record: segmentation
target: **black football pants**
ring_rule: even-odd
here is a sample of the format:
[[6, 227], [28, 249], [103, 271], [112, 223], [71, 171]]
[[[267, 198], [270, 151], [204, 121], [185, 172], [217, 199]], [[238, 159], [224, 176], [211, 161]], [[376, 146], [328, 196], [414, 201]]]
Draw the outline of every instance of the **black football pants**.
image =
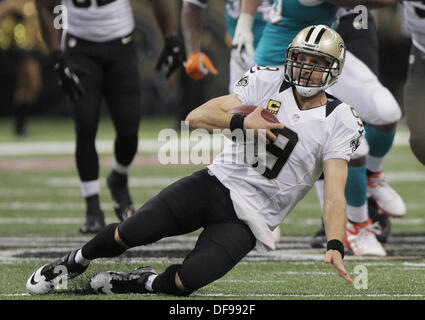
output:
[[185, 259], [178, 273], [185, 288], [192, 291], [204, 286], [220, 278], [228, 272], [250, 251], [254, 248], [256, 241], [254, 235], [246, 224], [237, 218], [228, 189], [223, 186], [216, 177], [209, 174], [206, 168], [180, 180], [167, 187], [139, 209], [137, 213], [120, 224], [118, 229], [120, 237], [128, 246], [132, 247], [149, 244], [166, 237], [184, 234], [203, 228], [194, 248]]
[[116, 159], [121, 165], [129, 165], [137, 152], [138, 138], [138, 132], [141, 112], [140, 105], [140, 89], [137, 56], [133, 41], [124, 42], [120, 39], [99, 43], [82, 40], [68, 34], [65, 40], [66, 52], [72, 62], [84, 71], [80, 76], [85, 93], [73, 107], [76, 132], [76, 161], [78, 171], [81, 181], [89, 181], [97, 179], [99, 175], [99, 168], [98, 157], [95, 147], [95, 139], [101, 112], [101, 105], [104, 98], [116, 131], [114, 150]]

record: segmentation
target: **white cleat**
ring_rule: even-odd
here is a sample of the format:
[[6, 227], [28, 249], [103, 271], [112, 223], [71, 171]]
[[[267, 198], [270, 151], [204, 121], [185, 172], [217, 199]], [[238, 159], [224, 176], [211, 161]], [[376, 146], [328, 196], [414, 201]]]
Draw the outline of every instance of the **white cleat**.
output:
[[382, 212], [389, 216], [394, 217], [403, 217], [406, 213], [406, 206], [403, 200], [397, 192], [391, 187], [388, 184], [385, 180], [384, 176], [381, 171], [367, 177], [367, 190], [370, 195], [374, 198], [378, 206]]
[[37, 269], [29, 278], [26, 283], [26, 288], [29, 293], [34, 294], [45, 294], [53, 292], [56, 289], [66, 289], [68, 280], [73, 278], [84, 272], [88, 266], [83, 266], [76, 263], [74, 259], [75, 255], [78, 250], [75, 250], [49, 264], [43, 266]]
[[91, 279], [90, 284], [91, 288], [97, 293], [106, 294], [120, 294], [139, 293], [141, 294], [152, 293], [145, 288], [146, 281], [150, 275], [155, 275], [158, 273], [151, 267], [147, 266], [138, 268], [131, 272], [122, 272], [110, 271], [102, 272], [96, 275]]
[[382, 257], [387, 255], [381, 243], [377, 239], [375, 234], [380, 231], [376, 229], [376, 225], [369, 219], [366, 223], [356, 223], [348, 222], [346, 230], [345, 245], [353, 252], [355, 256], [378, 256]]
[[27, 281], [26, 286], [27, 289], [29, 293], [34, 294], [46, 294], [52, 292], [54, 288], [54, 286], [52, 282], [47, 280], [45, 276], [41, 274], [41, 271], [48, 265], [44, 265], [35, 271]]

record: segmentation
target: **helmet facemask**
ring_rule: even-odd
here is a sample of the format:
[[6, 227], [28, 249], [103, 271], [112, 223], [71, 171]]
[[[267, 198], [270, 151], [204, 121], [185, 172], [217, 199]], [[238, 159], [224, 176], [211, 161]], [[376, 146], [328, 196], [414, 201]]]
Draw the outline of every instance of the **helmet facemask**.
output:
[[[307, 50], [304, 48], [290, 47], [287, 52], [285, 66], [285, 78], [290, 84], [294, 85], [297, 91], [301, 96], [308, 97], [314, 96], [321, 91], [323, 91], [335, 83], [339, 74], [339, 61], [334, 57], [325, 53], [313, 50]], [[299, 53], [304, 53], [314, 55], [318, 57], [323, 57], [327, 62], [327, 66], [317, 64], [302, 62], [297, 60]], [[316, 83], [311, 79], [314, 72], [321, 72], [322, 76], [321, 83]], [[304, 74], [308, 74], [307, 79]], [[308, 73], [303, 71], [308, 70]]]
[[[345, 55], [345, 45], [343, 40], [339, 34], [334, 30], [325, 25], [314, 25], [305, 28], [298, 33], [292, 41], [288, 48], [286, 53], [285, 72], [285, 80], [294, 86], [299, 94], [306, 97], [312, 97], [321, 91], [325, 90], [335, 83], [336, 83], [344, 65]], [[306, 55], [308, 60], [304, 61], [303, 57], [299, 57], [300, 53]], [[311, 59], [311, 55], [318, 57], [317, 61]], [[319, 81], [320, 75], [316, 75], [319, 71], [321, 74], [321, 81]], [[309, 77], [305, 77], [309, 72]]]

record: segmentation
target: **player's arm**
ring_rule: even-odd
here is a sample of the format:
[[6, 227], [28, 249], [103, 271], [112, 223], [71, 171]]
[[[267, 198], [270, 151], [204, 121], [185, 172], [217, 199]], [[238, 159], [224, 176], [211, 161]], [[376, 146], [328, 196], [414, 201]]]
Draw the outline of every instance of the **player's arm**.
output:
[[162, 34], [164, 38], [170, 37], [176, 35], [176, 23], [170, 0], [151, 0], [153, 12], [155, 16], [157, 22], [161, 30]]
[[54, 21], [55, 17], [53, 11], [56, 4], [56, 0], [35, 0], [36, 8], [37, 8], [40, 25], [42, 37], [49, 51], [53, 51], [60, 50], [60, 40], [61, 34], [60, 30], [56, 29], [54, 26]]
[[[186, 119], [186, 123], [192, 128], [200, 128], [208, 130], [210, 132], [215, 129], [228, 129], [232, 127], [231, 122], [234, 115], [227, 113], [231, 109], [242, 104], [242, 103], [235, 93], [212, 99], [190, 112]], [[267, 137], [273, 141], [276, 139], [275, 135], [270, 131], [274, 129], [282, 129], [284, 124], [276, 123], [272, 123], [265, 120], [260, 114], [264, 107], [259, 107], [243, 119], [240, 129], [248, 130], [249, 129], [259, 130], [257, 129], [265, 129]]]
[[59, 78], [59, 83], [70, 100], [74, 102], [78, 101], [85, 91], [80, 81], [81, 76], [87, 75], [87, 72], [78, 66], [71, 66], [70, 62], [65, 54], [61, 49], [60, 41], [61, 35], [61, 31], [54, 26], [54, 22], [55, 18], [54, 13], [54, 8], [56, 4], [56, 0], [36, 0], [35, 2], [38, 13], [42, 36], [45, 43], [50, 52], [50, 56], [56, 71], [57, 71]]
[[380, 8], [393, 5], [398, 1], [396, 0], [323, 0], [325, 1], [333, 4], [339, 6], [350, 8], [354, 7], [358, 5], [363, 5], [369, 8]]
[[199, 0], [199, 4], [189, 1], [183, 1], [183, 4], [181, 14], [181, 23], [186, 53], [188, 57], [200, 52], [200, 37], [201, 31], [203, 27], [203, 11], [207, 3], [207, 0]]
[[201, 128], [210, 131], [214, 129], [221, 129], [230, 128], [230, 122], [233, 115], [226, 113], [231, 109], [242, 104], [236, 94], [227, 95], [215, 98], [208, 101], [190, 112], [186, 118], [186, 123], [192, 128]]
[[203, 26], [203, 11], [207, 5], [207, 0], [184, 0], [181, 15], [181, 24], [184, 42], [187, 58], [187, 60], [185, 64], [186, 72], [192, 79], [197, 80], [203, 79], [208, 73], [218, 74], [218, 72], [207, 55], [201, 52], [200, 43], [200, 37]]
[[346, 202], [344, 193], [348, 172], [348, 162], [343, 159], [332, 158], [324, 161], [324, 176], [325, 180], [324, 193], [324, 197], [323, 218], [325, 230], [328, 241], [328, 249], [325, 256], [325, 262], [331, 264], [340, 276], [344, 278], [349, 283], [353, 282], [348, 273], [344, 267], [342, 254], [344, 249], [343, 245], [346, 229]]
[[164, 64], [166, 68], [166, 77], [168, 78], [174, 71], [183, 66], [183, 52], [180, 39], [177, 35], [176, 27], [176, 23], [171, 2], [170, 0], [151, 0], [153, 12], [162, 34], [164, 41], [164, 46], [156, 65], [156, 71], [159, 71]]
[[242, 52], [245, 51], [247, 55], [253, 57], [254, 55], [254, 37], [252, 32], [252, 28], [254, 20], [254, 17], [256, 14], [258, 6], [261, 4], [262, 0], [242, 0], [240, 14], [237, 23], [234, 35], [232, 42], [232, 56], [235, 61], [244, 69], [249, 68], [242, 57]]
[[262, 1], [263, 0], [242, 0], [241, 7], [241, 13], [249, 13], [247, 14], [255, 15], [259, 6], [261, 5]]

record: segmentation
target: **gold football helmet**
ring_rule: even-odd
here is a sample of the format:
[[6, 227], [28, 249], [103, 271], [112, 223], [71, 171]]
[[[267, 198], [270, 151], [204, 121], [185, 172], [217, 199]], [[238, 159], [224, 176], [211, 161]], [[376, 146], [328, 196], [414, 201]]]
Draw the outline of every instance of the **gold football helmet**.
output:
[[[315, 25], [307, 27], [300, 31], [289, 46], [286, 54], [285, 69], [285, 77], [288, 82], [295, 86], [298, 93], [307, 97], [312, 96], [336, 83], [340, 74], [341, 74], [345, 58], [346, 47], [342, 38], [336, 31], [324, 25]], [[315, 55], [325, 58], [328, 64], [327, 66], [307, 63], [297, 61], [297, 57], [299, 53], [303, 53]], [[323, 72], [321, 84], [314, 84], [309, 80], [313, 71]], [[309, 79], [304, 79], [303, 85], [301, 81], [301, 75], [303, 70], [311, 70]], [[296, 70], [299, 69], [298, 75]]]

